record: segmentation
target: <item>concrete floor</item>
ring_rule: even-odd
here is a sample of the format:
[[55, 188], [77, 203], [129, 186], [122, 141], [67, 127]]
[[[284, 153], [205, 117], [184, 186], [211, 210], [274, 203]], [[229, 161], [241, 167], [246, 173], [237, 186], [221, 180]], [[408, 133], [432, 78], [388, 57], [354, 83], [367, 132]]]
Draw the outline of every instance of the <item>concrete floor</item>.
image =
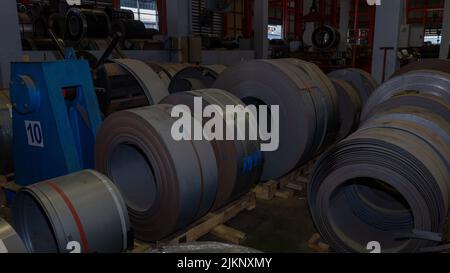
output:
[[[286, 199], [275, 198], [269, 201], [261, 200], [257, 199], [257, 205], [255, 209], [251, 211], [244, 211], [226, 223], [226, 225], [246, 233], [248, 238], [241, 245], [249, 247], [265, 252], [274, 253], [308, 253], [313, 252], [308, 248], [307, 243], [313, 234], [317, 232], [313, 224], [308, 207], [307, 201], [304, 196], [301, 195]], [[208, 235], [202, 238], [202, 241], [221, 241], [213, 235]]]

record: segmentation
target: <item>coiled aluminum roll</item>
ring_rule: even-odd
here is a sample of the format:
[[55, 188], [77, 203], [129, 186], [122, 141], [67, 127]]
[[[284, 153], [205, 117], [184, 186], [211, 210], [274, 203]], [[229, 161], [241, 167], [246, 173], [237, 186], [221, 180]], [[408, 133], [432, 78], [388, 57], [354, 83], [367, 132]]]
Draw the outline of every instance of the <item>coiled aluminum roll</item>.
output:
[[217, 191], [217, 173], [216, 160], [212, 146], [208, 141], [175, 141], [171, 134], [172, 126], [177, 120], [171, 116], [173, 106], [161, 104], [152, 106], [118, 112], [108, 117], [104, 122], [98, 134], [95, 150], [96, 169], [110, 177], [122, 193], [128, 208], [131, 224], [138, 239], [151, 242], [157, 241], [186, 226], [207, 213], [212, 207]]
[[0, 253], [27, 253], [27, 251], [24, 244], [22, 240], [12, 227], [7, 223], [4, 219], [0, 218]]
[[268, 180], [280, 178], [298, 166], [310, 160], [320, 150], [322, 145], [328, 137], [329, 129], [335, 127], [332, 123], [338, 113], [334, 112], [332, 97], [328, 89], [324, 89], [322, 82], [312, 80], [310, 75], [289, 60], [253, 60], [228, 68], [222, 73], [214, 84], [214, 88], [226, 90], [237, 96], [248, 105], [275, 105], [280, 105], [280, 147], [275, 151], [263, 153], [265, 161], [261, 180]]
[[317, 227], [327, 242], [338, 252], [367, 252], [366, 245], [372, 241], [380, 242], [383, 252], [418, 252], [425, 247], [436, 245], [437, 242], [414, 238], [414, 232], [443, 233], [446, 216], [449, 210], [450, 190], [450, 121], [434, 112], [417, 104], [414, 106], [401, 106], [378, 112], [369, 118], [358, 131], [323, 155], [314, 168], [308, 190], [310, 208]]
[[72, 242], [80, 246], [80, 251], [84, 253], [112, 253], [121, 252], [128, 248], [129, 232], [129, 222], [125, 204], [118, 190], [110, 180], [98, 172], [90, 170], [83, 171], [22, 188], [15, 197], [12, 209], [13, 213], [14, 226], [17, 232], [24, 241], [25, 245], [29, 252], [42, 253], [66, 253], [71, 251]]
[[[210, 143], [212, 143], [217, 161], [218, 175], [218, 184], [217, 195], [213, 206], [213, 210], [220, 208], [232, 200], [248, 192], [250, 188], [258, 182], [261, 175], [263, 162], [262, 154], [257, 140], [215, 140]], [[198, 97], [203, 99], [203, 107], [210, 105], [218, 105], [222, 110], [225, 116], [222, 116], [225, 126], [226, 119], [225, 112], [227, 105], [235, 106], [244, 105], [243, 102], [233, 95], [225, 91], [217, 89], [207, 89], [203, 90], [183, 92], [171, 95], [162, 101], [165, 103], [175, 105], [185, 105], [189, 107], [193, 113], [194, 109], [194, 98]], [[237, 122], [234, 127], [235, 132], [239, 131]], [[204, 118], [203, 123], [211, 119]], [[249, 128], [248, 121], [245, 128]]]
[[13, 142], [12, 119], [12, 107], [10, 103], [9, 95], [7, 91], [0, 91], [0, 149], [1, 153], [0, 160], [0, 174], [9, 174], [13, 172], [13, 157], [12, 148]]
[[357, 90], [363, 105], [367, 102], [369, 98], [379, 85], [373, 77], [368, 73], [360, 69], [354, 68], [350, 68], [344, 69], [334, 71], [328, 74], [329, 77], [346, 81], [350, 84]]
[[450, 60], [434, 59], [423, 59], [418, 61], [414, 61], [403, 67], [398, 70], [391, 78], [403, 75], [404, 74], [414, 71], [421, 70], [431, 70], [438, 71], [444, 73], [450, 74]]

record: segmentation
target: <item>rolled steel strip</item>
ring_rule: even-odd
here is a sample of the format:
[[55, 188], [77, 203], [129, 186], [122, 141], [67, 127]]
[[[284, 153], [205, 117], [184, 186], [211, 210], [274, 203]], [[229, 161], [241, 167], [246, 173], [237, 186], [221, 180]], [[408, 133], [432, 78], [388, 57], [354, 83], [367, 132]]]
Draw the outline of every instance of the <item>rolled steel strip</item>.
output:
[[[280, 146], [276, 151], [264, 152], [265, 163], [263, 169], [262, 180], [269, 180], [281, 177], [293, 169], [298, 165], [310, 159], [317, 149], [313, 143], [323, 140], [324, 117], [320, 118], [316, 115], [325, 115], [323, 98], [321, 104], [316, 106], [313, 97], [320, 97], [317, 85], [312, 82], [308, 75], [293, 65], [286, 62], [278, 62], [259, 60], [253, 60], [229, 68], [222, 73], [214, 84], [214, 88], [226, 90], [237, 96], [246, 104], [263, 105], [280, 105]], [[317, 134], [317, 127], [322, 131]], [[323, 124], [318, 124], [319, 120]]]
[[422, 94], [430, 94], [450, 102], [450, 75], [441, 72], [422, 70], [410, 72], [398, 77], [393, 78], [380, 86], [367, 102], [363, 109], [361, 119], [364, 120], [368, 118], [370, 113], [382, 103], [392, 97], [405, 93], [405, 90]]
[[349, 83], [357, 90], [363, 105], [367, 102], [369, 98], [379, 85], [373, 77], [368, 73], [360, 69], [352, 68], [347, 69], [343, 69], [334, 71], [328, 74], [329, 77], [343, 80]]
[[71, 40], [77, 42], [85, 38], [108, 38], [111, 31], [111, 24], [110, 20], [108, 16], [104, 11], [100, 10], [90, 9], [70, 8], [66, 14], [65, 27], [66, 38]]
[[338, 99], [338, 95], [335, 87], [327, 75], [325, 75], [319, 67], [312, 63], [304, 61], [297, 59], [285, 59], [285, 61], [288, 61], [294, 64], [308, 74], [312, 82], [316, 83], [320, 88], [321, 94], [322, 99], [325, 99], [327, 106], [327, 126], [326, 124], [327, 132], [325, 142], [320, 145], [323, 148], [331, 144], [336, 140], [339, 127], [339, 116]]
[[97, 169], [108, 176], [117, 186], [121, 192], [127, 204], [132, 226], [138, 239], [153, 242], [159, 240], [180, 229], [185, 227], [209, 211], [213, 204], [217, 189], [217, 171], [215, 155], [211, 144], [207, 141], [176, 141], [171, 134], [172, 127], [176, 119], [171, 117], [172, 106], [162, 104], [153, 106], [119, 112], [115, 113], [106, 119], [98, 135], [95, 150], [95, 160]]
[[138, 60], [130, 59], [114, 59], [113, 61], [121, 66], [134, 76], [141, 86], [148, 100], [150, 105], [156, 104], [163, 100], [169, 94], [166, 87], [160, 77], [147, 65], [143, 62]]
[[337, 92], [338, 99], [339, 119], [339, 131], [337, 135], [337, 140], [341, 140], [348, 136], [356, 130], [359, 124], [360, 117], [362, 109], [362, 104], [359, 96], [357, 91], [350, 84], [345, 81], [336, 79], [330, 79], [334, 85]]
[[212, 66], [190, 66], [183, 69], [179, 71], [175, 74], [171, 80], [169, 87], [169, 91], [171, 94], [179, 92], [204, 89], [212, 87], [217, 78], [219, 74], [225, 70], [225, 66], [217, 65]]
[[315, 29], [312, 35], [312, 42], [314, 46], [315, 47], [319, 49], [328, 49], [337, 47], [339, 44], [341, 37], [340, 31], [333, 27], [328, 25], [324, 25], [319, 27]]
[[14, 226], [18, 233], [24, 241], [25, 245], [29, 252], [42, 253], [67, 253], [74, 250], [70, 247], [79, 245], [82, 253], [115, 253], [124, 251], [128, 246], [129, 222], [125, 204], [118, 190], [110, 180], [103, 175], [93, 170], [86, 170], [22, 188], [15, 197], [12, 209]]
[[436, 114], [448, 121], [450, 121], [450, 102], [443, 99], [432, 94], [421, 94], [414, 91], [405, 91], [377, 105], [377, 107], [372, 109], [366, 113], [366, 117], [371, 117], [379, 113], [384, 112], [390, 110], [396, 109], [402, 106], [420, 107]]
[[392, 77], [391, 78], [403, 75], [404, 74], [414, 71], [421, 70], [431, 70], [438, 71], [444, 73], [450, 74], [450, 60], [434, 59], [423, 59], [421, 60], [412, 62], [396, 71]]
[[[215, 140], [211, 142], [216, 156], [218, 173], [218, 186], [216, 198], [212, 209], [215, 210], [222, 207], [228, 202], [248, 192], [251, 187], [258, 182], [261, 175], [263, 162], [258, 140]], [[186, 105], [194, 112], [194, 98], [198, 97], [203, 99], [203, 107], [210, 105], [216, 105], [222, 109], [224, 116], [222, 116], [224, 123], [224, 133], [226, 128], [226, 118], [225, 113], [227, 106], [244, 106], [243, 102], [233, 95], [225, 91], [217, 89], [204, 89], [206, 90], [190, 91], [173, 94], [163, 100], [163, 103], [175, 105]], [[238, 124], [234, 125], [234, 132], [237, 132]], [[207, 123], [209, 119], [204, 118], [203, 123]], [[250, 125], [246, 122], [247, 129]]]
[[0, 174], [4, 175], [9, 174], [13, 172], [13, 153], [12, 149], [13, 143], [12, 117], [12, 107], [9, 96], [9, 92], [0, 90], [0, 149], [1, 153], [0, 160]]
[[[360, 130], [330, 150], [322, 157], [314, 168], [308, 190], [309, 196], [309, 202], [315, 223], [326, 241], [331, 244], [333, 249], [340, 252], [366, 252], [366, 244], [371, 241], [379, 241], [383, 247], [383, 252], [418, 252], [422, 247], [435, 244], [424, 240], [411, 239], [402, 241], [397, 239], [397, 233], [410, 233], [414, 229], [440, 233], [443, 229], [445, 216], [448, 208], [448, 193], [442, 191], [441, 184], [448, 183], [449, 179], [447, 169], [440, 157], [423, 139], [403, 130], [388, 128], [373, 128]], [[389, 227], [382, 229], [374, 227], [373, 223], [368, 223], [362, 220], [346, 198], [345, 192], [361, 184], [361, 182], [355, 183], [355, 179], [376, 179], [391, 187], [407, 201], [403, 208], [411, 212], [413, 225], [396, 223], [396, 228]], [[372, 186], [369, 181], [365, 186]]]
[[4, 219], [0, 218], [0, 253], [27, 253], [27, 250], [22, 240], [13, 228], [12, 226], [7, 223]]
[[141, 39], [146, 38], [146, 29], [145, 25], [142, 21], [125, 19], [120, 19], [112, 22], [111, 31], [112, 34], [118, 32], [122, 33], [124, 38], [127, 39]]

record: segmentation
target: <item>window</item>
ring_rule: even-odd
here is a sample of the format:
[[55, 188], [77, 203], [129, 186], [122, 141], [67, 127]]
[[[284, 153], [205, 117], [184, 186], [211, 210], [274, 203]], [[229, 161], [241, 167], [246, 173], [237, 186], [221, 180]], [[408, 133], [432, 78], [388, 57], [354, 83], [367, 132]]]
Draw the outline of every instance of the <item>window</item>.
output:
[[442, 36], [441, 31], [442, 33], [441, 29], [426, 29], [425, 31], [424, 40], [426, 43], [430, 43], [436, 45], [440, 45], [441, 43]]
[[158, 17], [156, 0], [121, 0], [121, 9], [127, 9], [133, 11], [136, 20], [142, 21], [145, 24], [146, 28], [150, 28], [157, 29], [159, 28], [158, 23]]

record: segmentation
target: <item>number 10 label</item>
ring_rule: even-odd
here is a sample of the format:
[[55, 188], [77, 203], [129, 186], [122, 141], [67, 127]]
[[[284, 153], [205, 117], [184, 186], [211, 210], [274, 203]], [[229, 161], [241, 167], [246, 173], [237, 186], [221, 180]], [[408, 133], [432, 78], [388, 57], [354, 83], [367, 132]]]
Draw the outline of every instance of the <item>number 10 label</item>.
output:
[[28, 144], [28, 145], [36, 147], [44, 147], [44, 144], [42, 132], [41, 125], [39, 121], [25, 121], [25, 126], [27, 134]]

